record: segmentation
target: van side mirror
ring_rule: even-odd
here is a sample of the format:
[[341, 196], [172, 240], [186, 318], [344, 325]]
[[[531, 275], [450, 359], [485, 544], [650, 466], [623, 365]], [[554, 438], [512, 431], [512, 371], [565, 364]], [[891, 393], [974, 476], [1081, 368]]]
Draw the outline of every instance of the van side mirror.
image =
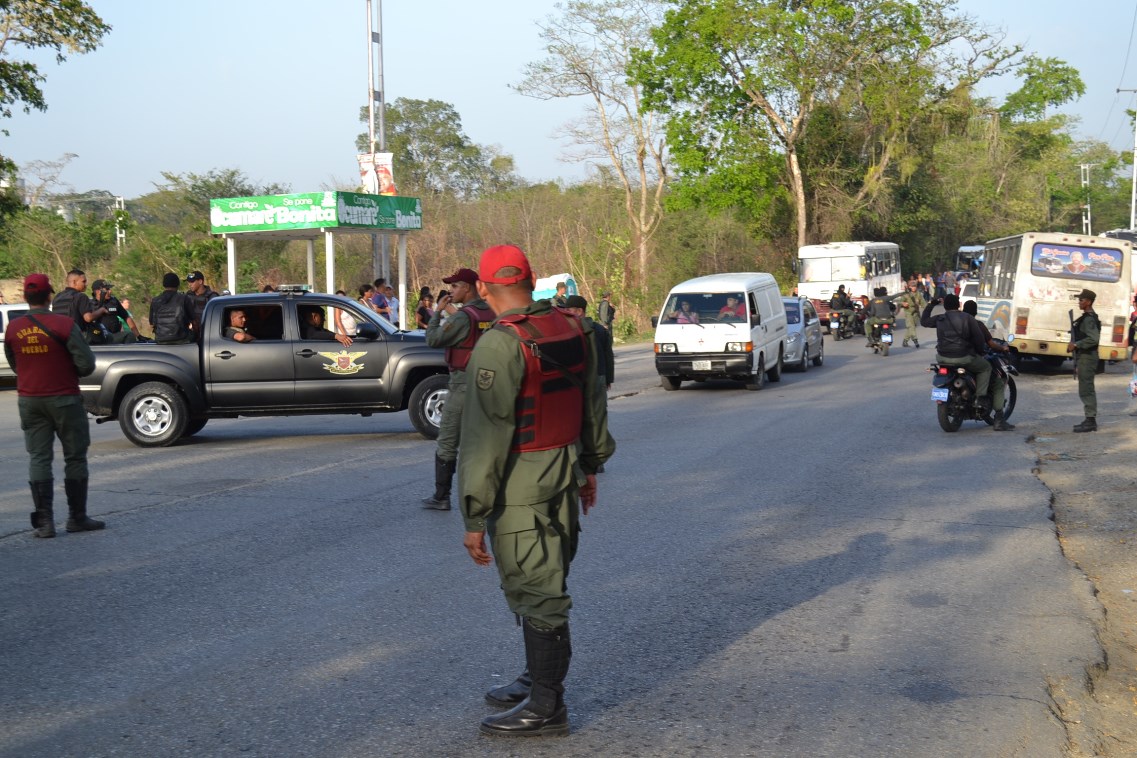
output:
[[652, 328], [656, 328], [658, 326], [659, 318], [658, 316], [652, 316], [651, 318], [651, 322]]

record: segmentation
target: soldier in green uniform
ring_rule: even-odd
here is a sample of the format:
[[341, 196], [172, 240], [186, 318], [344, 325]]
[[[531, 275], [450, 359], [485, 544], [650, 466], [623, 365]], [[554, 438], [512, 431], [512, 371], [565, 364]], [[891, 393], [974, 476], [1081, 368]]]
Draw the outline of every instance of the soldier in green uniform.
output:
[[894, 324], [895, 320], [891, 304], [899, 295], [889, 296], [885, 287], [876, 287], [874, 291], [874, 296], [869, 302], [866, 308], [867, 318], [865, 324], [866, 347], [874, 347], [873, 330], [876, 325], [885, 323]]
[[[594, 398], [599, 391], [596, 358], [579, 320], [554, 308], [548, 300], [532, 301], [535, 280], [525, 253], [512, 244], [488, 248], [481, 256], [477, 289], [499, 316], [474, 349], [468, 369], [471, 381], [462, 420], [462, 452], [458, 466], [460, 503], [466, 531], [464, 545], [476, 565], [487, 566], [496, 558], [501, 586], [510, 609], [522, 620], [527, 669], [514, 683], [491, 690], [486, 697], [491, 704], [513, 709], [482, 720], [483, 733], [510, 736], [563, 735], [569, 730], [563, 695], [571, 651], [568, 621], [571, 601], [567, 591], [567, 575], [578, 544], [580, 511], [587, 514], [597, 501], [596, 471], [613, 453], [616, 445], [608, 433], [606, 407]], [[485, 532], [489, 533], [494, 559], [486, 549]]]
[[51, 538], [56, 536], [53, 506], [54, 485], [52, 464], [54, 439], [59, 436], [64, 456], [65, 489], [69, 507], [68, 532], [92, 531], [104, 528], [104, 522], [89, 518], [87, 514], [89, 425], [79, 389], [79, 377], [91, 374], [95, 367], [95, 358], [77, 323], [69, 315], [48, 312], [47, 304], [53, 289], [46, 274], [29, 274], [24, 281], [24, 294], [29, 307], [28, 314], [11, 320], [5, 332], [4, 351], [17, 376], [18, 409], [29, 457], [29, 484], [34, 505], [31, 521], [36, 537]]
[[452, 286], [448, 295], [442, 297], [426, 328], [426, 339], [429, 346], [446, 348], [445, 357], [449, 370], [448, 396], [443, 409], [435, 460], [435, 493], [422, 501], [423, 507], [443, 511], [451, 510], [450, 496], [459, 448], [461, 421], [466, 392], [466, 368], [474, 345], [493, 321], [494, 313], [476, 291], [477, 273], [467, 268], [462, 268], [442, 281]]
[[1075, 366], [1075, 374], [1078, 381], [1078, 395], [1084, 406], [1085, 417], [1084, 421], [1074, 426], [1073, 431], [1077, 433], [1097, 431], [1096, 416], [1097, 412], [1096, 395], [1094, 380], [1098, 362], [1098, 351], [1101, 328], [1100, 320], [1093, 308], [1097, 293], [1084, 288], [1078, 296], [1078, 305], [1083, 313], [1073, 324], [1073, 329], [1067, 351], [1072, 353]]
[[911, 340], [915, 348], [919, 348], [917, 328], [921, 317], [921, 312], [924, 306], [924, 300], [917, 290], [916, 281], [910, 281], [906, 290], [896, 301], [899, 309], [903, 311], [906, 325], [905, 334], [902, 345], [906, 347]]

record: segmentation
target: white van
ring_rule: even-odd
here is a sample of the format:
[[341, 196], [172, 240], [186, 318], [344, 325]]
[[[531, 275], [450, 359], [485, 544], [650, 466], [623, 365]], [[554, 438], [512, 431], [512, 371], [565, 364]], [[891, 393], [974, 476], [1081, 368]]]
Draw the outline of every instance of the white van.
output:
[[672, 289], [658, 317], [652, 318], [655, 326], [655, 362], [664, 390], [676, 390], [684, 380], [702, 381], [708, 378], [733, 379], [744, 382], [749, 390], [761, 389], [766, 378], [773, 382], [780, 381], [786, 348], [787, 324], [783, 302], [775, 278], [769, 273], [726, 273], [690, 279]]
[[[8, 322], [12, 319], [23, 315], [28, 312], [28, 307], [26, 303], [16, 303], [14, 304], [4, 304], [0, 305], [0, 342], [3, 341]], [[0, 378], [15, 378], [14, 370], [8, 364], [6, 356], [0, 346]]]

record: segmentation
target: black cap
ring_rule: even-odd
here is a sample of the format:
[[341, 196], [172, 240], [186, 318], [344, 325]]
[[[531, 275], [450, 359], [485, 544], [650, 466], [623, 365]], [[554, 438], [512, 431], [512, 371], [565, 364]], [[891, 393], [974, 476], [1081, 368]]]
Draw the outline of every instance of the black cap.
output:
[[958, 310], [960, 306], [960, 298], [954, 294], [946, 294], [943, 298], [943, 307], [947, 310]]
[[115, 285], [105, 280], [101, 279], [96, 279], [92, 285], [92, 290], [109, 289]]
[[185, 278], [186, 282], [191, 282], [204, 279], [203, 273], [199, 271], [193, 271]]
[[1096, 293], [1088, 289], [1084, 289], [1079, 293], [1078, 298], [1080, 300], [1084, 299], [1092, 301], [1090, 302], [1096, 301]]
[[587, 309], [587, 301], [583, 296], [577, 295], [571, 295], [566, 298], [564, 307]]
[[177, 274], [170, 272], [163, 276], [162, 284], [163, 288], [169, 289], [170, 288], [177, 288], [180, 286], [181, 280]]

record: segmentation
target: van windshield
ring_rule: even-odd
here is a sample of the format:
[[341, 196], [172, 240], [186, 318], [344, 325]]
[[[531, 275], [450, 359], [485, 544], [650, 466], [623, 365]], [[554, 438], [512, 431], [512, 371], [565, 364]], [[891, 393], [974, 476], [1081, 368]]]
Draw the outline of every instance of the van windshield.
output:
[[747, 309], [745, 295], [739, 291], [728, 293], [685, 293], [673, 294], [669, 297], [662, 314], [661, 323], [738, 323], [747, 321]]

